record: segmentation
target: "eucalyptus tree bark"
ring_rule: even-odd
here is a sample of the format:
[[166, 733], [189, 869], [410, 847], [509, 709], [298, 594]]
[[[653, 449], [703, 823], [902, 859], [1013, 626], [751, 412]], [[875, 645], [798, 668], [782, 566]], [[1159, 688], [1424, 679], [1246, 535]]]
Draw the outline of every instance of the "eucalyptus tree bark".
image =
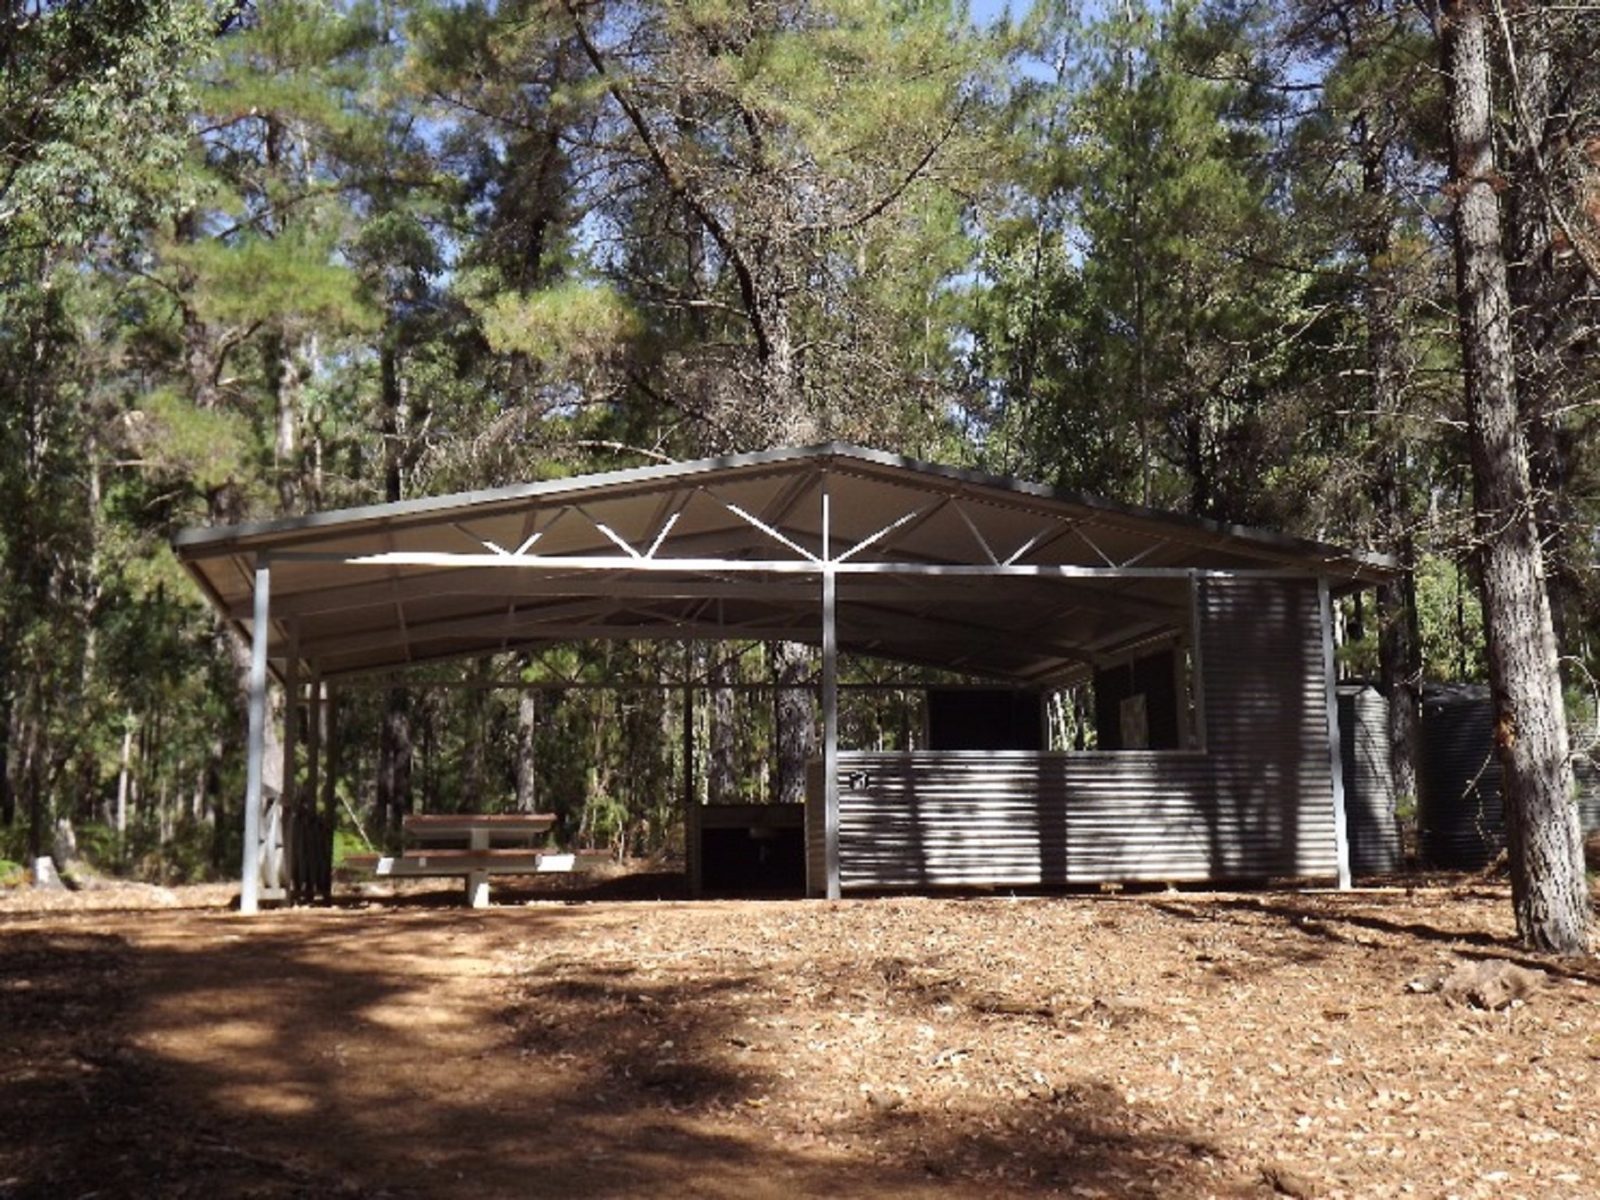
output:
[[378, 761], [375, 814], [380, 836], [398, 830], [401, 818], [410, 808], [413, 746], [408, 704], [408, 694], [404, 688], [396, 687], [388, 689], [381, 732]]
[[773, 800], [782, 803], [804, 802], [806, 765], [817, 752], [815, 695], [807, 685], [811, 675], [810, 648], [801, 643], [781, 642], [772, 645], [772, 666], [775, 686], [775, 726], [777, 746], [773, 762]]
[[[402, 815], [411, 805], [413, 743], [408, 696], [405, 688], [395, 687], [386, 691], [382, 731], [378, 756], [376, 806], [377, 823], [381, 832], [398, 829]], [[403, 499], [406, 461], [405, 446], [409, 414], [396, 334], [388, 332], [380, 350], [380, 424], [385, 502], [394, 503]]]
[[[230, 622], [214, 620], [213, 641], [220, 655], [230, 664], [234, 686], [235, 716], [239, 747], [248, 745], [248, 717], [252, 655], [249, 643]], [[266, 719], [263, 726], [262, 782], [266, 789], [281, 792], [283, 782], [282, 719], [284, 700], [280, 689], [272, 685], [269, 678]], [[230, 479], [209, 490], [207, 494], [208, 525], [238, 524], [245, 519], [244, 492], [238, 482]]]
[[17, 809], [11, 769], [13, 737], [13, 707], [12, 696], [13, 680], [10, 667], [11, 658], [9, 632], [4, 624], [0, 622], [0, 829], [9, 829], [15, 822]]
[[274, 442], [274, 465], [280, 511], [286, 515], [303, 511], [304, 501], [311, 488], [301, 450], [301, 431], [305, 421], [305, 388], [313, 373], [318, 350], [316, 334], [300, 336], [284, 328], [271, 342], [271, 352], [276, 361], [270, 383], [276, 406]]
[[1447, 0], [1440, 7], [1442, 65], [1449, 82], [1458, 314], [1463, 353], [1479, 570], [1491, 685], [1496, 712], [1495, 741], [1505, 780], [1508, 842], [1517, 933], [1533, 948], [1571, 955], [1586, 952], [1590, 914], [1577, 809], [1573, 800], [1565, 716], [1524, 436], [1519, 420], [1506, 263], [1501, 237], [1501, 210], [1493, 142], [1491, 84], [1486, 12], [1481, 0]]
[[462, 792], [459, 799], [459, 811], [483, 813], [487, 790], [487, 745], [489, 718], [489, 693], [487, 689], [491, 665], [489, 657], [479, 657], [472, 662], [468, 677], [473, 686], [468, 692], [464, 703], [466, 726], [462, 756]]
[[720, 647], [712, 647], [710, 653], [712, 661], [710, 669], [709, 742], [707, 781], [708, 802], [715, 805], [737, 802], [735, 704], [734, 692], [727, 687], [736, 671]]
[[1566, 629], [1579, 601], [1584, 547], [1573, 531], [1580, 527], [1567, 493], [1574, 451], [1565, 410], [1571, 402], [1570, 382], [1586, 368], [1587, 349], [1573, 350], [1591, 340], [1595, 323], [1581, 297], [1588, 280], [1582, 257], [1557, 250], [1567, 240], [1555, 199], [1563, 147], [1574, 141], [1573, 123], [1586, 108], [1580, 82], [1557, 79], [1555, 18], [1544, 4], [1515, 4], [1510, 19], [1500, 26], [1503, 42], [1499, 49], [1510, 67], [1511, 135], [1508, 147], [1508, 230], [1511, 241], [1509, 276], [1519, 389], [1518, 399], [1527, 435], [1536, 515], [1546, 554], [1547, 585], [1557, 646], [1567, 646]]
[[339, 708], [339, 693], [329, 687], [326, 702], [322, 708], [322, 717], [324, 724], [322, 743], [325, 749], [325, 764], [321, 779], [321, 808], [325, 818], [335, 829], [339, 821], [339, 806], [338, 783], [341, 770], [341, 756], [342, 744], [340, 735]]
[[523, 813], [536, 812], [538, 798], [537, 771], [538, 693], [533, 690], [522, 690], [518, 697], [516, 767], [516, 811]]

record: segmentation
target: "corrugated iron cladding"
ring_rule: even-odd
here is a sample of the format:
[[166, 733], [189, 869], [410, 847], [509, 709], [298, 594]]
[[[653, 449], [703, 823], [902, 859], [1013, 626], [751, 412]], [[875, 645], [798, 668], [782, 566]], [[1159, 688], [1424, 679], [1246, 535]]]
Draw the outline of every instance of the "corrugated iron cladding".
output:
[[1501, 789], [1502, 775], [1493, 747], [1494, 707], [1487, 687], [1466, 685], [1430, 688], [1424, 696], [1422, 730], [1423, 753], [1419, 810], [1420, 849], [1430, 866], [1475, 870], [1489, 863], [1506, 845]]
[[1575, 784], [1581, 825], [1586, 835], [1600, 832], [1600, 763], [1594, 749], [1590, 748], [1578, 756], [1574, 763]]
[[[1318, 594], [1314, 582], [1219, 580], [1203, 583], [1198, 600], [1207, 746], [1204, 752], [1051, 753], [1003, 752], [846, 753], [840, 756], [842, 886], [855, 889], [981, 885], [1019, 886], [1125, 880], [1190, 881], [1336, 874], [1337, 856]], [[815, 771], [809, 797], [813, 878], [820, 878], [820, 771]]]
[[1372, 686], [1340, 688], [1338, 698], [1346, 814], [1352, 871], [1357, 874], [1378, 874], [1396, 872], [1402, 864], [1390, 754], [1389, 701]]
[[[1488, 864], [1506, 845], [1502, 769], [1493, 749], [1494, 711], [1490, 692], [1484, 685], [1435, 685], [1424, 696], [1422, 729], [1423, 757], [1420, 787], [1419, 820], [1422, 854], [1431, 865], [1473, 870]], [[1586, 835], [1600, 832], [1600, 766], [1593, 747], [1580, 744], [1573, 761], [1575, 800], [1582, 829]], [[1581, 743], [1584, 735], [1579, 724], [1572, 724], [1573, 741]]]

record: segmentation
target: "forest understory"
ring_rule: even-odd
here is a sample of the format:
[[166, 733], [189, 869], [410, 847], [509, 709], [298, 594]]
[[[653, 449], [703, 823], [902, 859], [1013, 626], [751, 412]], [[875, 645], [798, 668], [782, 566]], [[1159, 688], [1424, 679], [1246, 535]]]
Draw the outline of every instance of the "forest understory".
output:
[[[233, 915], [226, 886], [159, 889], [120, 883], [75, 893], [0, 893], [0, 1198], [46, 1197], [936, 1196], [1225, 1197], [1584, 1197], [1600, 1191], [1600, 1135], [1592, 1099], [1600, 1064], [1600, 972], [1594, 959], [1556, 960], [1516, 952], [1506, 890], [1475, 878], [1352, 892], [1156, 893], [1050, 897], [686, 902], [677, 877], [643, 875], [567, 889], [501, 886], [490, 911], [463, 910], [453, 885], [370, 886], [330, 907]], [[1438, 990], [1456, 968], [1486, 961], [1513, 981], [1502, 992]]]

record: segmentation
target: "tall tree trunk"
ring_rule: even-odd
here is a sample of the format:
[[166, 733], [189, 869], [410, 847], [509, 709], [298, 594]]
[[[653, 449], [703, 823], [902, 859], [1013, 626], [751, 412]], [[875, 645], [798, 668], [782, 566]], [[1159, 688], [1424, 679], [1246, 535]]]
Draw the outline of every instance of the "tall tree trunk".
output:
[[[379, 838], [399, 829], [401, 818], [411, 805], [413, 744], [408, 697], [403, 687], [387, 690], [377, 766], [376, 819]], [[400, 371], [400, 354], [392, 330], [380, 349], [380, 402], [385, 501], [393, 503], [404, 498], [404, 436], [407, 420], [405, 391]]]
[[[758, 333], [758, 353], [766, 438], [779, 445], [804, 445], [818, 441], [822, 431], [804, 403], [787, 298], [778, 279], [770, 278], [751, 301], [750, 312]], [[809, 689], [786, 686], [805, 681], [810, 672], [811, 650], [802, 643], [781, 642], [772, 645], [773, 672], [778, 688], [775, 701], [776, 754], [773, 765], [774, 800], [783, 803], [804, 802], [806, 764], [816, 750], [817, 699]]]
[[115, 815], [115, 828], [119, 863], [125, 860], [126, 848], [126, 837], [130, 807], [132, 768], [132, 756], [135, 722], [134, 714], [130, 711], [126, 718], [120, 758]]
[[305, 384], [312, 374], [317, 350], [317, 340], [314, 334], [302, 338], [281, 329], [273, 344], [277, 365], [271, 385], [276, 405], [274, 447], [274, 464], [280, 512], [290, 514], [300, 511], [308, 488], [305, 467], [301, 454], [301, 432], [305, 417], [304, 405]]
[[807, 445], [819, 440], [822, 432], [815, 416], [805, 404], [799, 377], [799, 365], [790, 318], [789, 299], [774, 280], [758, 302], [759, 333], [758, 356], [762, 409], [768, 414], [759, 433], [767, 441], [780, 445]]
[[338, 693], [329, 687], [323, 710], [324, 727], [322, 737], [325, 759], [321, 783], [321, 810], [332, 828], [337, 828], [339, 821], [339, 808], [338, 783], [341, 767], [341, 744]]
[[390, 504], [401, 500], [404, 494], [405, 443], [407, 436], [408, 416], [406, 391], [401, 373], [400, 353], [393, 335], [385, 339], [380, 354], [380, 423], [383, 440], [384, 498]]
[[711, 646], [709, 650], [712, 662], [709, 713], [709, 752], [706, 779], [708, 802], [712, 804], [730, 804], [738, 801], [736, 758], [735, 694], [727, 685], [735, 673], [734, 667], [723, 646]]
[[12, 776], [13, 716], [14, 709], [12, 691], [14, 683], [11, 673], [11, 656], [8, 630], [0, 624], [0, 829], [9, 829], [15, 824], [17, 810], [15, 789]]
[[35, 679], [25, 688], [19, 739], [20, 762], [18, 774], [24, 801], [29, 815], [28, 851], [30, 860], [39, 858], [44, 852], [45, 801], [42, 762], [44, 755], [43, 738], [41, 732], [44, 716], [40, 709], [39, 685]]
[[490, 660], [484, 656], [472, 661], [469, 679], [480, 686], [469, 689], [464, 706], [467, 723], [463, 749], [462, 790], [459, 800], [460, 811], [478, 813], [485, 811], [484, 801], [487, 791], [486, 750], [488, 715], [488, 691], [482, 685], [488, 682]]
[[1406, 536], [1394, 550], [1402, 564], [1402, 576], [1377, 587], [1380, 682], [1389, 704], [1390, 767], [1396, 799], [1414, 802], [1419, 794], [1418, 767], [1420, 744], [1421, 666], [1416, 625], [1412, 540]]
[[1514, 909], [1519, 937], [1535, 948], [1566, 954], [1585, 953], [1590, 915], [1577, 810], [1573, 801], [1565, 716], [1524, 438], [1518, 415], [1509, 296], [1492, 136], [1491, 82], [1485, 11], [1480, 0], [1447, 0], [1441, 6], [1441, 50], [1450, 93], [1457, 286], [1475, 500], [1481, 596], [1496, 718], [1496, 744], [1504, 773]]
[[522, 813], [532, 813], [537, 811], [538, 794], [537, 779], [538, 692], [525, 689], [519, 693], [517, 716], [516, 794], [516, 810]]
[[775, 801], [782, 803], [799, 803], [805, 800], [805, 775], [807, 762], [816, 752], [815, 719], [815, 699], [810, 689], [802, 686], [810, 677], [810, 650], [805, 644], [784, 642], [772, 646], [773, 673], [776, 686], [775, 708], [777, 747], [774, 763], [773, 791]]
[[381, 836], [399, 829], [402, 816], [409, 810], [411, 802], [412, 741], [408, 707], [408, 692], [403, 688], [395, 687], [387, 691], [380, 743], [377, 775], [376, 822]]
[[1569, 133], [1552, 115], [1552, 56], [1550, 16], [1543, 5], [1520, 5], [1516, 20], [1516, 68], [1512, 128], [1516, 131], [1510, 146], [1508, 168], [1512, 185], [1507, 191], [1511, 256], [1509, 278], [1518, 379], [1518, 401], [1528, 443], [1536, 517], [1545, 553], [1546, 581], [1557, 648], [1565, 646], [1568, 614], [1576, 588], [1569, 526], [1572, 516], [1565, 492], [1571, 450], [1563, 436], [1562, 317], [1568, 298], [1563, 297], [1554, 247], [1555, 220], [1541, 163], [1559, 158], [1561, 151], [1550, 142]]
[[1401, 800], [1414, 802], [1418, 794], [1418, 767], [1420, 744], [1421, 657], [1414, 601], [1415, 550], [1405, 478], [1401, 344], [1398, 284], [1393, 264], [1393, 223], [1383, 145], [1372, 126], [1372, 115], [1363, 112], [1357, 120], [1363, 170], [1365, 293], [1370, 408], [1374, 415], [1378, 458], [1375, 496], [1382, 544], [1401, 564], [1402, 576], [1377, 588], [1379, 670], [1382, 689], [1389, 702], [1389, 750], [1394, 793]]
[[226, 748], [224, 738], [220, 733], [213, 736], [207, 757], [205, 789], [211, 804], [211, 834], [210, 857], [213, 871], [221, 874], [232, 855], [229, 838], [230, 830], [227, 818], [227, 798], [223, 792], [221, 776]]

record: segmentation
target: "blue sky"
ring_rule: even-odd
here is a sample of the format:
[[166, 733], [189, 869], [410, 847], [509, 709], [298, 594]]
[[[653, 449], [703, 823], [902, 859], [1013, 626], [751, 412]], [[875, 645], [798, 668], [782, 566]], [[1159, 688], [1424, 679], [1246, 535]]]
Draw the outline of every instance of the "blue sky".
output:
[[1024, 13], [1027, 7], [1026, 0], [971, 0], [970, 10], [972, 19], [979, 27], [991, 24], [995, 18], [1009, 11], [1017, 15]]

